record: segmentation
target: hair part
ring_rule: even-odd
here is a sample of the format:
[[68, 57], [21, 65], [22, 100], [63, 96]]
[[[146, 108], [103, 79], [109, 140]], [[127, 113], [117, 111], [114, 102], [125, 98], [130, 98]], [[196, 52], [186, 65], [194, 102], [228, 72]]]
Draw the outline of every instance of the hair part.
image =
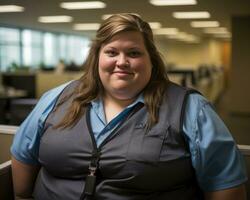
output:
[[[165, 69], [164, 63], [154, 43], [153, 34], [149, 24], [141, 19], [138, 15], [130, 13], [123, 13], [119, 14], [115, 14], [104, 21], [98, 30], [95, 39], [92, 44], [87, 58], [84, 64], [84, 72], [82, 76], [79, 80], [79, 86], [73, 91], [71, 95], [74, 95], [73, 102], [66, 112], [65, 116], [63, 118], [55, 128], [65, 128], [73, 126], [78, 120], [92, 101], [102, 96], [104, 89], [99, 76], [98, 70], [100, 50], [102, 46], [110, 41], [112, 37], [121, 32], [132, 31], [140, 32], [142, 34], [146, 48], [149, 54], [152, 66], [152, 72], [151, 77], [147, 85], [143, 90], [144, 100], [149, 113], [148, 126], [151, 127], [158, 122], [158, 117], [159, 109], [167, 84], [168, 78]], [[57, 107], [61, 105], [67, 98], [63, 98], [61, 102]]]

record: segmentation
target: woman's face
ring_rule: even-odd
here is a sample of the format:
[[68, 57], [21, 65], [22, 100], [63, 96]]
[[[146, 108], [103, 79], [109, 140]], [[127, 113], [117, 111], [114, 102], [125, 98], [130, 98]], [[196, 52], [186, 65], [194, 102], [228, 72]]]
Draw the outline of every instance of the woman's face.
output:
[[108, 43], [103, 44], [100, 50], [99, 59], [99, 75], [105, 91], [105, 95], [108, 95], [120, 100], [127, 100], [135, 98], [143, 89], [147, 84], [150, 80], [152, 67], [149, 54], [145, 46], [142, 34], [138, 32], [134, 31], [129, 31], [127, 32], [119, 33], [112, 38]]

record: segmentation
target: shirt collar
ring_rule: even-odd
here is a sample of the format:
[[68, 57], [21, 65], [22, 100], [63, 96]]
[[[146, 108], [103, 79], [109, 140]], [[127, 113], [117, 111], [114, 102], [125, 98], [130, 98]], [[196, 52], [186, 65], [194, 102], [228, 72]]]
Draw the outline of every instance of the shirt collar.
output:
[[143, 103], [144, 105], [144, 98], [142, 93], [141, 93], [134, 102], [127, 106], [126, 108], [130, 108], [137, 104], [138, 103]]
[[[92, 99], [91, 104], [93, 109], [96, 110], [101, 110], [99, 109], [103, 110], [103, 106], [102, 99], [100, 98], [97, 99], [93, 100]], [[142, 93], [141, 93], [134, 102], [127, 106], [126, 108], [128, 108], [132, 107], [138, 103], [143, 103], [144, 105], [144, 98]]]

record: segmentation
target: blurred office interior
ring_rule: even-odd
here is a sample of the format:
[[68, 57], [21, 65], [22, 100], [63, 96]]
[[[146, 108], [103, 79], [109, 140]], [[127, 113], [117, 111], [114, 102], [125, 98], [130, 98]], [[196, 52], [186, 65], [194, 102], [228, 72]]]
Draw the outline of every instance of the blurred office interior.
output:
[[[63, 0], [45, 0], [35, 2], [31, 0], [20, 1], [16, 0], [0, 0], [0, 7], [0, 150], [0, 166], [5, 167], [10, 165], [8, 161], [10, 157], [9, 148], [16, 129], [25, 118], [35, 105], [43, 93], [52, 88], [63, 83], [80, 77], [84, 68], [84, 61], [88, 54], [89, 48], [101, 21], [112, 14], [125, 12], [136, 13], [149, 22], [153, 30], [157, 46], [163, 57], [170, 79], [182, 85], [195, 88], [211, 101], [215, 108], [230, 130], [237, 143], [243, 151], [250, 171], [250, 146], [250, 53], [250, 0], [244, 0], [196, 0], [188, 1], [182, 5], [178, 5], [179, 0], [169, 1], [170, 5], [159, 5], [165, 0], [138, 0], [134, 1], [116, 0], [99, 0], [95, 8], [93, 2], [89, 4], [85, 1], [76, 2]], [[5, 175], [5, 179], [10, 174], [5, 172], [0, 172]], [[0, 200], [3, 192], [0, 186]]]

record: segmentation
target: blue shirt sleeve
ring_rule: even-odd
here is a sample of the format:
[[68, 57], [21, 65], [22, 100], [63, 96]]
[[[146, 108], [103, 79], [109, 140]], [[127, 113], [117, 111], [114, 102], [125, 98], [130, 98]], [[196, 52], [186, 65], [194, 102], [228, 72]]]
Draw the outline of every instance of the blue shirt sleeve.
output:
[[205, 98], [198, 94], [192, 94], [188, 97], [183, 127], [184, 135], [188, 142], [191, 154], [192, 163], [195, 170], [197, 179], [200, 186], [203, 191], [215, 191], [233, 187], [241, 184], [247, 181], [247, 177], [243, 158], [234, 140], [229, 131], [214, 110], [212, 106]]
[[56, 102], [57, 98], [62, 91], [70, 82], [62, 85], [47, 92], [41, 97], [39, 101], [35, 107], [29, 115], [20, 126], [15, 135], [11, 148], [11, 154], [18, 160], [26, 164], [39, 164], [38, 158], [40, 139], [42, 135], [43, 126], [46, 119], [49, 114], [52, 110]]

